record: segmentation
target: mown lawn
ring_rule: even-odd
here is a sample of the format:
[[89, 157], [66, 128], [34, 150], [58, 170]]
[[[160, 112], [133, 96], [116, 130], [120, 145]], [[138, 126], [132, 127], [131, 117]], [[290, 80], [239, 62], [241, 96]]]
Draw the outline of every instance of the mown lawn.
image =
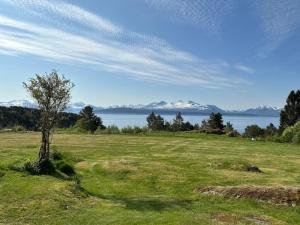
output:
[[[72, 158], [78, 175], [81, 181], [81, 187], [74, 181], [51, 176], [34, 176], [11, 169], [15, 165], [21, 165], [28, 159], [35, 159], [38, 149], [40, 137], [38, 133], [17, 134], [13, 133], [0, 133], [0, 224], [110, 224], [114, 225], [123, 224], [131, 225], [138, 224], [173, 225], [206, 224], [300, 224], [300, 207], [282, 206], [259, 202], [251, 199], [230, 199], [217, 196], [211, 196], [200, 194], [194, 191], [197, 187], [216, 185], [223, 186], [232, 185], [298, 185], [300, 181], [300, 146], [293, 145], [253, 141], [237, 138], [231, 138], [211, 135], [193, 134], [179, 134], [123, 135], [100, 135], [58, 134], [53, 137], [53, 147]], [[247, 163], [258, 166], [264, 173], [252, 173], [243, 171], [242, 166]]]

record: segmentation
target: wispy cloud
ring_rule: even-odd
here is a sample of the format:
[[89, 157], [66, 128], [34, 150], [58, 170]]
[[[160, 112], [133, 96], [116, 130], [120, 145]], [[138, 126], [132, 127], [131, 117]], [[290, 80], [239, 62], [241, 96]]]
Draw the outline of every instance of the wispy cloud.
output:
[[262, 27], [266, 37], [265, 46], [260, 53], [262, 57], [266, 56], [272, 51], [279, 47], [287, 38], [291, 36], [294, 31], [299, 28], [300, 22], [300, 0], [256, 0], [256, 6], [258, 15], [262, 22]]
[[215, 31], [219, 30], [222, 22], [227, 14], [229, 14], [234, 7], [234, 0], [143, 0], [146, 4], [155, 9], [159, 10], [163, 12], [167, 12], [167, 16], [174, 21], [181, 22], [188, 24], [194, 25], [211, 31]]
[[244, 65], [240, 64], [236, 64], [234, 67], [235, 69], [251, 74], [252, 74], [256, 71], [254, 69]]
[[[196, 85], [207, 88], [219, 88], [234, 87], [250, 83], [243, 79], [233, 75], [223, 66], [224, 62], [203, 60], [187, 52], [181, 51], [171, 46], [165, 41], [158, 38], [129, 31], [101, 17], [79, 7], [68, 3], [55, 1], [22, 0], [14, 1], [1, 0], [0, 4], [2, 3], [11, 6], [11, 10], [22, 9], [22, 13], [28, 14], [34, 18], [42, 16], [47, 23], [39, 24], [23, 21], [0, 14], [0, 54], [21, 55], [32, 55], [40, 57], [44, 59], [74, 65], [87, 65], [96, 69], [112, 73], [121, 74], [140, 80], [159, 82], [180, 85]], [[76, 32], [76, 27], [75, 23], [81, 24], [80, 33]]]

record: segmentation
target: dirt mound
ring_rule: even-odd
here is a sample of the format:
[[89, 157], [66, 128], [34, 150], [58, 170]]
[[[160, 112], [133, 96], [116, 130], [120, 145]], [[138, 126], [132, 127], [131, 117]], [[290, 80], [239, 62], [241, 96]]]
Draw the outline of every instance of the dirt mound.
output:
[[221, 195], [226, 197], [243, 198], [252, 198], [261, 201], [279, 204], [297, 206], [295, 205], [300, 205], [300, 186], [295, 187], [291, 186], [275, 186], [271, 187], [263, 186], [230, 186], [226, 187], [216, 186], [212, 186], [210, 187], [199, 188], [197, 191], [201, 193], [215, 195]]

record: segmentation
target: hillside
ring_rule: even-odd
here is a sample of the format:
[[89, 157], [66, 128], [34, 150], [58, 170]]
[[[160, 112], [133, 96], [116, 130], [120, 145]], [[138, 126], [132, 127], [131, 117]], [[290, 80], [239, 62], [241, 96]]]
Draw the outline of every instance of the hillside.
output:
[[[164, 101], [154, 102], [148, 104], [126, 105], [116, 105], [105, 107], [92, 105], [97, 113], [128, 114], [148, 114], [152, 112], [163, 114], [173, 114], [179, 111], [186, 114], [200, 114], [207, 115], [213, 112], [219, 112], [225, 115], [236, 115], [259, 116], [279, 116], [281, 109], [276, 107], [266, 106], [259, 106], [259, 107], [242, 110], [226, 110], [214, 105], [204, 105], [196, 102], [190, 101], [182, 101], [180, 100], [176, 102], [172, 102], [168, 103]], [[19, 106], [27, 108], [35, 108], [37, 107], [33, 102], [25, 100], [17, 100], [13, 101], [5, 102], [0, 102], [0, 106], [10, 107], [11, 106]], [[81, 109], [88, 105], [88, 104], [81, 102], [77, 102], [69, 105], [66, 111], [73, 113], [79, 113]]]

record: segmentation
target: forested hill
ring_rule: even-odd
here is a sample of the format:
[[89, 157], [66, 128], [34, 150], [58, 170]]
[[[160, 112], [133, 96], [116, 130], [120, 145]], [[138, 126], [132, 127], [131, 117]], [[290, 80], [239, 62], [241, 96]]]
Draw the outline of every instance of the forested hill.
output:
[[[28, 130], [32, 130], [35, 131], [39, 129], [39, 120], [41, 115], [39, 110], [38, 109], [26, 108], [17, 106], [7, 107], [0, 106], [0, 129], [11, 128], [15, 127], [16, 126], [21, 126]], [[76, 121], [78, 120], [79, 116], [78, 114], [64, 112], [59, 114], [58, 120], [56, 126], [56, 127], [60, 128], [64, 128], [69, 127], [75, 125]]]

